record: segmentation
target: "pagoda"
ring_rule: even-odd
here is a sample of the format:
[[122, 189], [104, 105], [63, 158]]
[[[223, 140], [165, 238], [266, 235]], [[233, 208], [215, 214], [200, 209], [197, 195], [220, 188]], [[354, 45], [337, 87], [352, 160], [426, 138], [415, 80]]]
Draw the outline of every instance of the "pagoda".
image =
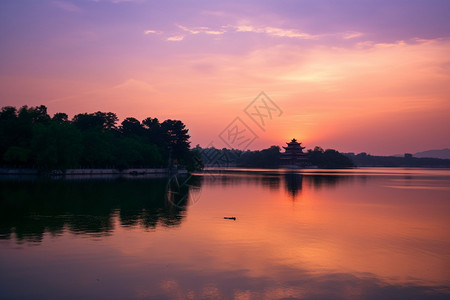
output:
[[308, 154], [303, 152], [304, 147], [294, 138], [291, 142], [286, 143], [288, 147], [282, 147], [285, 149], [285, 153], [281, 153], [281, 163], [283, 167], [292, 168], [298, 168], [303, 166], [307, 164], [308, 159], [307, 155]]

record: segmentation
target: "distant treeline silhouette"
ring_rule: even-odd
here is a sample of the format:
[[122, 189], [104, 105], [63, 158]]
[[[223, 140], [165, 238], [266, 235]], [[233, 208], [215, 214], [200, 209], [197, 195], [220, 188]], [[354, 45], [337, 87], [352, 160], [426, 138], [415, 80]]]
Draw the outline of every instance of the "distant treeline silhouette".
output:
[[352, 153], [346, 153], [345, 155], [352, 160], [355, 165], [359, 167], [417, 167], [440, 168], [450, 168], [450, 159], [428, 158], [420, 158], [414, 157], [410, 154], [405, 154], [404, 157], [392, 156], [374, 156], [363, 152], [356, 155]]
[[[213, 147], [209, 148], [202, 148], [197, 145], [194, 149], [195, 149], [202, 154], [202, 160], [205, 166], [216, 167], [225, 167], [229, 166], [259, 168], [276, 168], [280, 167], [281, 163], [280, 159], [282, 154], [279, 146], [272, 146], [266, 149], [253, 151], [249, 150], [245, 151], [234, 149], [218, 149]], [[355, 166], [349, 158], [337, 151], [332, 149], [325, 150], [317, 146], [315, 148], [307, 151], [308, 157], [307, 166], [315, 166], [319, 168], [350, 168]]]
[[141, 122], [132, 117], [126, 118], [119, 126], [117, 114], [110, 112], [81, 113], [76, 115], [70, 121], [66, 113], [56, 113], [52, 118], [48, 115], [46, 107], [42, 105], [33, 107], [24, 106], [18, 109], [11, 106], [3, 107], [0, 112], [0, 166], [12, 168], [33, 168], [45, 170], [76, 168], [116, 168], [121, 169], [135, 167], [167, 167], [172, 162], [192, 170], [199, 165], [199, 154], [194, 150], [190, 150], [190, 146], [188, 130], [183, 122], [176, 120], [166, 120], [161, 122], [156, 118], [146, 118]]

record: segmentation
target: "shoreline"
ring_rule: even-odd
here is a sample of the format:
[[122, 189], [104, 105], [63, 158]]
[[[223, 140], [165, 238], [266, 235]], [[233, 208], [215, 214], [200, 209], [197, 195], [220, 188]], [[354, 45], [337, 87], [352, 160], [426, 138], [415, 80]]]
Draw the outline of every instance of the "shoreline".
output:
[[155, 175], [187, 174], [189, 172], [184, 169], [154, 168], [132, 168], [120, 170], [118, 169], [103, 169], [99, 168], [87, 169], [88, 168], [80, 169], [68, 169], [64, 171], [60, 170], [43, 171], [36, 169], [3, 168], [0, 168], [0, 175], [9, 175], [13, 176], [28, 175], [41, 176], [39, 175], [52, 176], [79, 176], [102, 175], [130, 176]]

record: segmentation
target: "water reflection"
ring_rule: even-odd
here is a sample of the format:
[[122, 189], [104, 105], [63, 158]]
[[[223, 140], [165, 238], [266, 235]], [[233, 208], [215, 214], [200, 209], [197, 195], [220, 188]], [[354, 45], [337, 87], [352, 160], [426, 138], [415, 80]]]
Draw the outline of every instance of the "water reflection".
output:
[[[126, 227], [140, 226], [145, 229], [154, 229], [158, 226], [171, 227], [180, 225], [186, 214], [187, 202], [190, 191], [188, 185], [179, 188], [176, 198], [177, 205], [173, 205], [172, 201], [167, 201], [166, 188], [167, 178], [141, 180], [137, 179], [129, 180], [124, 179], [110, 180], [52, 180], [16, 181], [0, 182], [0, 238], [10, 238], [13, 232], [18, 241], [41, 242], [44, 233], [48, 232], [54, 235], [60, 235], [66, 229], [75, 234], [85, 234], [93, 236], [109, 235], [114, 231], [113, 216], [118, 215], [121, 226]], [[201, 182], [200, 178], [196, 177], [188, 179], [199, 186]]]
[[[337, 175], [309, 175], [308, 178], [311, 184], [310, 185], [314, 187], [316, 189], [327, 188], [331, 188], [343, 183], [355, 180], [355, 176]], [[365, 176], [358, 176], [357, 180], [361, 182], [365, 180]]]
[[292, 173], [288, 173], [284, 175], [285, 185], [287, 192], [291, 195], [293, 200], [295, 200], [296, 196], [301, 192], [302, 186], [302, 175], [300, 174]]
[[[220, 172], [197, 175], [185, 182], [181, 179], [175, 182], [160, 179], [144, 180], [15, 182], [0, 183], [0, 225], [4, 240], [0, 241], [0, 286], [3, 298], [48, 299], [68, 298], [149, 299], [447, 299], [450, 294], [450, 259], [447, 252], [450, 247], [449, 192], [450, 172], [397, 171], [355, 171], [277, 172], [270, 170], [264, 172]], [[39, 246], [31, 247], [23, 241], [37, 241]], [[223, 216], [236, 216], [236, 221], [224, 220]]]
[[219, 185], [223, 187], [230, 187], [246, 185], [256, 185], [273, 190], [277, 190], [280, 186], [281, 176], [278, 174], [254, 174], [253, 176], [249, 176], [245, 174], [233, 173], [221, 172], [209, 172], [201, 175], [208, 184], [215, 186]]
[[200, 201], [202, 180], [212, 186], [219, 185], [225, 188], [231, 188], [239, 186], [255, 185], [273, 191], [278, 191], [282, 184], [286, 192], [294, 202], [301, 193], [304, 176], [308, 185], [317, 188], [335, 185], [349, 180], [349, 176], [329, 175], [305, 175], [289, 172], [282, 174], [267, 173], [249, 176], [245, 174], [210, 173], [203, 176], [176, 177], [170, 178], [134, 179], [122, 179], [56, 180], [37, 180], [31, 177], [24, 180], [0, 181], [0, 238], [9, 239], [13, 232], [18, 241], [41, 242], [44, 233], [48, 232], [55, 236], [61, 235], [66, 229], [75, 234], [86, 234], [92, 236], [110, 235], [114, 231], [113, 217], [118, 215], [120, 226], [127, 227], [141, 226], [145, 229], [155, 229], [158, 225], [167, 227], [179, 226], [186, 215], [187, 206]]
[[[353, 176], [348, 176], [348, 174], [305, 174], [307, 175], [294, 171], [285, 171], [279, 172], [275, 170], [270, 170], [265, 172], [261, 171], [257, 171], [250, 176], [244, 172], [234, 170], [230, 171], [216, 170], [218, 171], [209, 171], [202, 176], [208, 183], [208, 185], [219, 185], [223, 187], [235, 187], [249, 185], [256, 185], [273, 191], [275, 190], [279, 190], [281, 185], [293, 201], [300, 196], [304, 182], [305, 181], [308, 186], [316, 189], [327, 188], [331, 188], [339, 184], [350, 182], [356, 178]], [[357, 180], [364, 181], [365, 176], [360, 176]]]

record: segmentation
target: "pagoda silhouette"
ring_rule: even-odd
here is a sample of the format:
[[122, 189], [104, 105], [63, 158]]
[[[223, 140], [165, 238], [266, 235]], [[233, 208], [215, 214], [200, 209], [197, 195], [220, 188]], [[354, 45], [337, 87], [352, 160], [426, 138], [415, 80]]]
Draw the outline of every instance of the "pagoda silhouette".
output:
[[287, 142], [287, 147], [282, 147], [285, 149], [285, 153], [281, 153], [281, 167], [288, 168], [300, 168], [306, 166], [308, 162], [308, 154], [303, 152], [304, 147], [294, 138], [291, 142]]

